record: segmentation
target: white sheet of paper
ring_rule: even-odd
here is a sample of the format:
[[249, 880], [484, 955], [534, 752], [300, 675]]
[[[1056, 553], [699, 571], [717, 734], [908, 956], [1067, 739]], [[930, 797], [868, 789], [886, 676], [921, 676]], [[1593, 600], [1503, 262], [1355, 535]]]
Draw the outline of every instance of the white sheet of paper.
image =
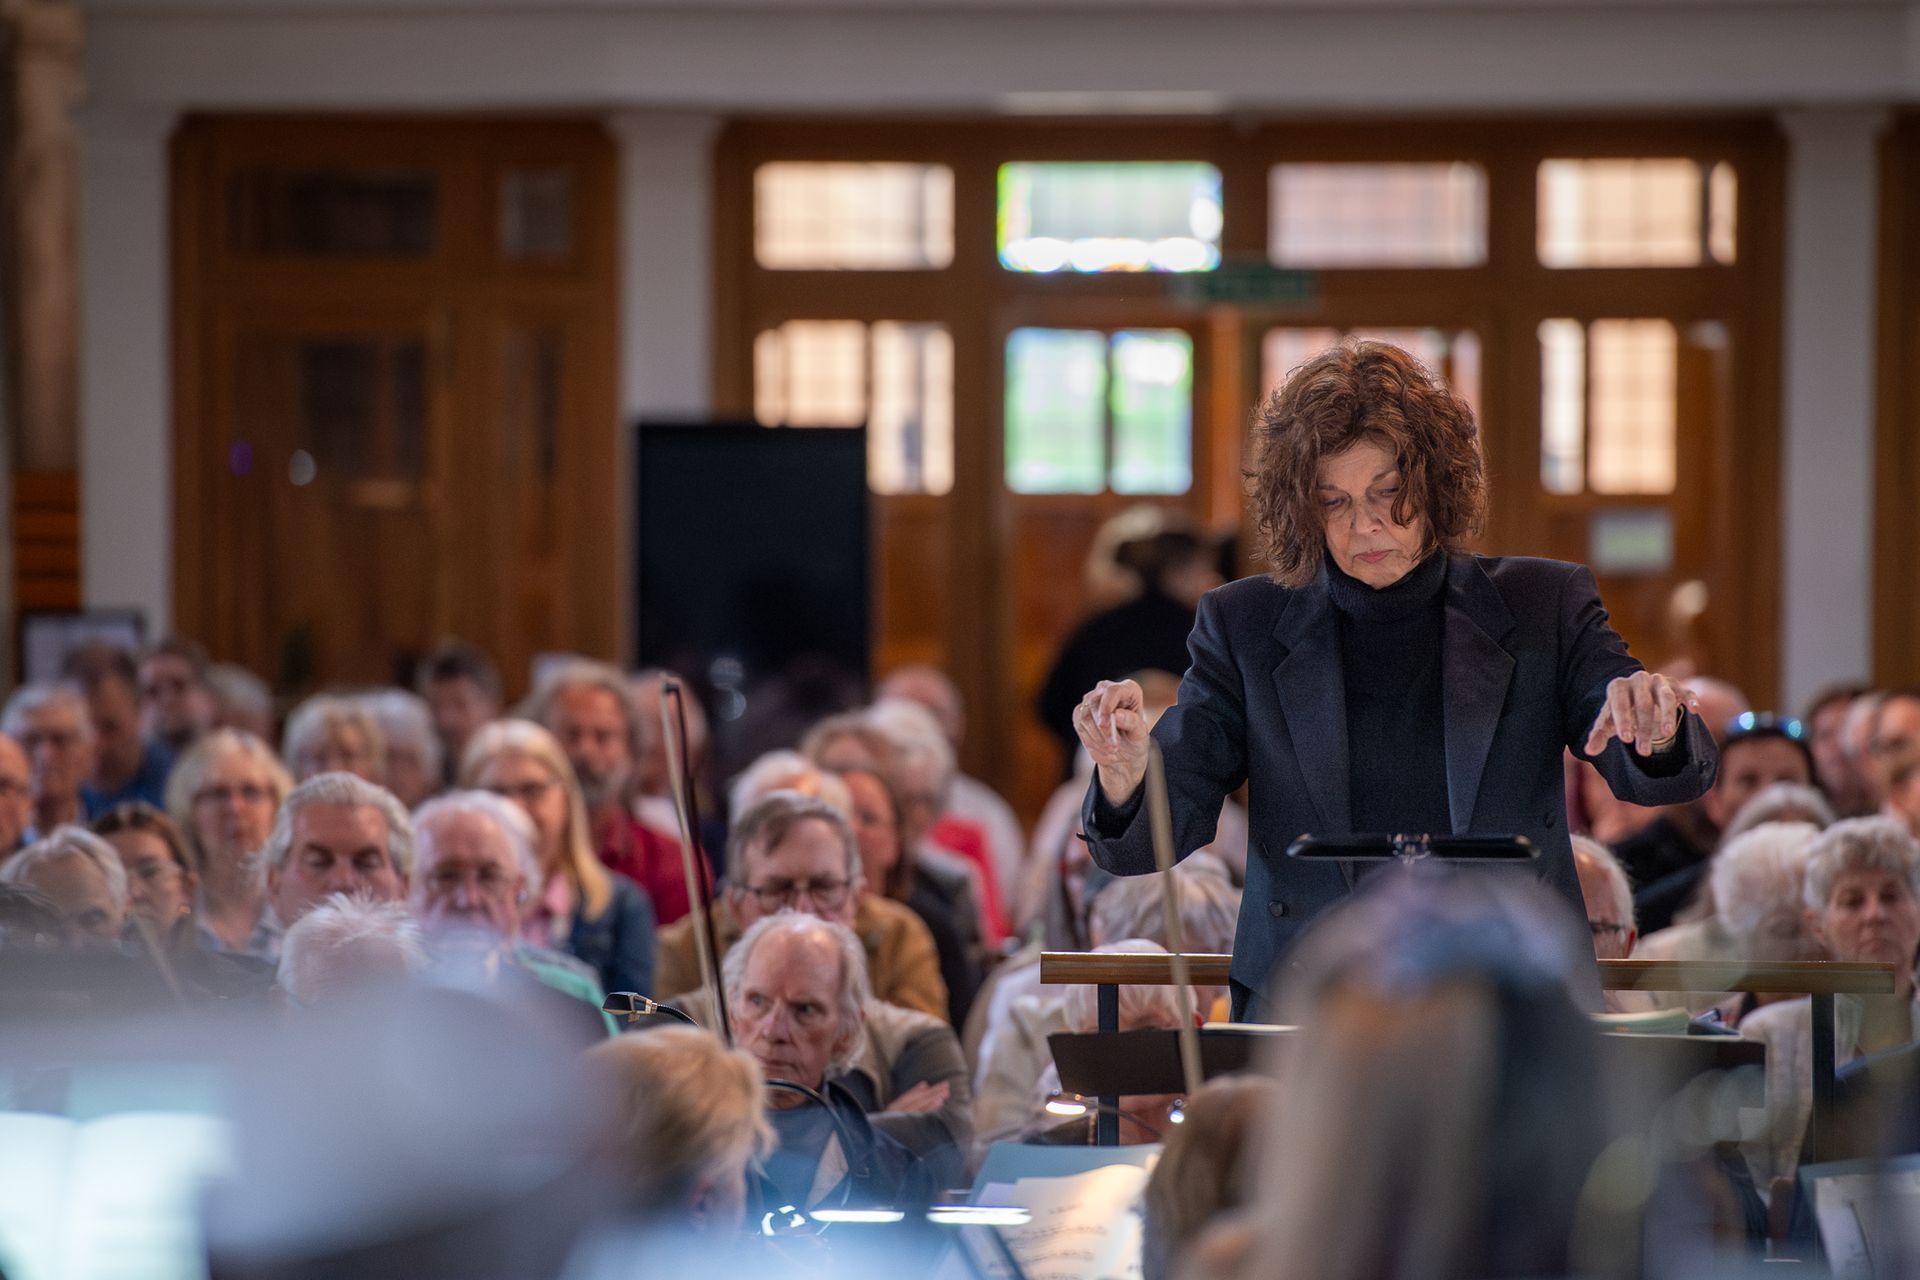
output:
[[[989, 1183], [974, 1198], [975, 1204], [1024, 1208], [1032, 1217], [1026, 1225], [1002, 1228], [1002, 1235], [1029, 1280], [1136, 1280], [1141, 1274], [1141, 1198], [1152, 1166], [1111, 1165], [1070, 1177], [1021, 1178], [1014, 1183]], [[964, 1263], [953, 1257], [939, 1275], [945, 1280], [967, 1274]], [[1009, 1274], [1004, 1265], [989, 1264], [988, 1272], [997, 1279]]]

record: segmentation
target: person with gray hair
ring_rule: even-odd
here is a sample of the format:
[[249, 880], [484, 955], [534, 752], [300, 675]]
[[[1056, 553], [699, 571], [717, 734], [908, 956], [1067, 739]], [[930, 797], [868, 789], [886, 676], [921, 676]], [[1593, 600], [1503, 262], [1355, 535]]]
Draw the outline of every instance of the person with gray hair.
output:
[[256, 673], [237, 663], [217, 663], [207, 667], [206, 688], [213, 704], [213, 726], [230, 728], [249, 733], [264, 740], [272, 739], [276, 716], [274, 700], [270, 686]]
[[19, 742], [30, 762], [32, 822], [25, 839], [31, 841], [63, 824], [82, 824], [86, 817], [81, 789], [94, 770], [96, 740], [86, 698], [78, 687], [60, 682], [39, 682], [23, 685], [9, 698], [0, 717], [0, 732]]
[[[873, 987], [879, 1000], [940, 1018], [947, 1012], [947, 996], [933, 940], [925, 925], [906, 905], [862, 890], [864, 883], [857, 840], [845, 811], [823, 797], [830, 794], [850, 803], [844, 782], [798, 760], [817, 796], [793, 790], [772, 790], [736, 816], [728, 837], [726, 889], [715, 901], [708, 919], [719, 949], [729, 948], [755, 921], [785, 909], [801, 910], [850, 927], [865, 947]], [[655, 986], [668, 999], [697, 988], [701, 972], [691, 918], [659, 930]]]
[[[1802, 881], [1810, 848], [1820, 829], [1808, 822], [1771, 822], [1752, 827], [1723, 844], [1709, 871], [1714, 913], [1704, 919], [1676, 925], [1644, 938], [1635, 951], [1636, 958], [1655, 960], [1745, 961], [1806, 960], [1823, 958], [1821, 947], [1808, 933], [1801, 901]], [[1717, 1006], [1726, 1022], [1734, 1023], [1768, 997], [1719, 992], [1635, 992], [1634, 1008], [1685, 1008], [1695, 1013]]]
[[544, 674], [515, 714], [543, 726], [559, 743], [574, 771], [584, 799], [593, 846], [602, 863], [645, 889], [660, 926], [680, 921], [690, 911], [694, 896], [687, 882], [679, 839], [644, 823], [633, 808], [637, 768], [658, 728], [642, 718], [630, 685], [620, 670], [606, 663], [570, 658]]
[[381, 688], [358, 695], [358, 701], [377, 723], [385, 744], [384, 784], [408, 809], [417, 808], [440, 789], [443, 770], [441, 737], [436, 732], [430, 707], [422, 697], [401, 688]]
[[[284, 932], [330, 895], [355, 894], [380, 903], [405, 900], [413, 850], [413, 828], [405, 807], [386, 789], [348, 772], [318, 774], [295, 787], [282, 804], [262, 852], [270, 911], [277, 928]], [[278, 939], [259, 953], [270, 960], [278, 955], [281, 943]]]
[[[409, 903], [436, 959], [494, 981], [512, 970], [599, 1010], [605, 995], [590, 968], [573, 959], [520, 940], [521, 912], [538, 877], [533, 823], [515, 803], [485, 791], [454, 791], [426, 803], [414, 816], [414, 860]], [[616, 1029], [610, 1017], [599, 1012], [599, 1024], [608, 1035]]]
[[420, 930], [401, 901], [379, 901], [357, 894], [335, 893], [313, 907], [285, 934], [277, 971], [278, 986], [299, 1006], [310, 1009], [403, 982], [426, 969], [428, 957]]
[[[1877, 817], [1839, 821], [1815, 838], [1809, 848], [1802, 895], [1810, 929], [1834, 961], [1891, 963], [1895, 990], [1889, 995], [1836, 998], [1836, 1065], [1920, 1041], [1920, 993], [1915, 990], [1914, 962], [1920, 951], [1920, 842], [1898, 821]], [[1739, 1024], [1742, 1035], [1766, 1044], [1767, 1118], [1764, 1134], [1742, 1148], [1758, 1186], [1767, 1186], [1773, 1178], [1793, 1176], [1812, 1106], [1812, 1024], [1809, 999], [1804, 997], [1760, 1007]]]
[[117, 854], [105, 841], [79, 826], [63, 825], [17, 852], [0, 865], [0, 882], [20, 885], [40, 892], [55, 905], [73, 941], [89, 946], [110, 947], [118, 944], [126, 924], [129, 899], [128, 878]]
[[318, 694], [303, 701], [289, 717], [283, 736], [281, 755], [298, 782], [325, 772], [348, 772], [377, 783], [384, 777], [386, 745], [377, 721], [359, 701], [346, 695]]
[[764, 1168], [777, 1203], [808, 1210], [823, 1203], [856, 1207], [898, 1206], [903, 1195], [925, 1204], [927, 1188], [917, 1160], [907, 1148], [872, 1126], [859, 1102], [834, 1078], [852, 1068], [864, 1041], [863, 1030], [870, 996], [861, 941], [843, 924], [793, 912], [780, 912], [755, 921], [727, 953], [721, 978], [737, 1045], [755, 1058], [769, 1083], [767, 1098], [777, 1143]]

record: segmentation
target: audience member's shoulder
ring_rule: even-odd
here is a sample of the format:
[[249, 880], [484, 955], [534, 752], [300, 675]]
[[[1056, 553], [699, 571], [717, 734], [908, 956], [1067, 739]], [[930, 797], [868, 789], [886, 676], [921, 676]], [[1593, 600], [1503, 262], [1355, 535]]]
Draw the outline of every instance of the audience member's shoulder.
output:
[[931, 1032], [954, 1034], [950, 1025], [944, 1020], [922, 1012], [875, 998], [869, 1002], [866, 1009], [866, 1023], [870, 1037], [882, 1044], [898, 1045], [916, 1037]]
[[925, 931], [926, 925], [913, 910], [904, 904], [879, 894], [867, 894], [862, 896], [856, 911], [856, 931], [863, 934], [876, 930], [888, 935], [895, 935]]

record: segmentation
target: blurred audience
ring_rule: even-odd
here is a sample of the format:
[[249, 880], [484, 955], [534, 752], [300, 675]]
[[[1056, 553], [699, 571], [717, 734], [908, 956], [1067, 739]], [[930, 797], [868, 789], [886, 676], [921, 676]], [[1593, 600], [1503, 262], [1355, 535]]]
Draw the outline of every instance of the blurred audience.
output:
[[362, 999], [387, 990], [424, 972], [429, 961], [421, 933], [403, 901], [371, 899], [357, 894], [336, 893], [317, 903], [286, 931], [277, 969], [278, 986], [297, 1007], [310, 1010], [348, 999]]
[[534, 826], [538, 875], [521, 921], [522, 936], [539, 946], [571, 954], [592, 968], [607, 991], [653, 992], [656, 934], [653, 908], [643, 888], [599, 862], [591, 842], [585, 803], [570, 762], [553, 735], [529, 720], [501, 720], [485, 726], [469, 739], [460, 774], [460, 786], [492, 792], [519, 805]]
[[215, 703], [208, 684], [209, 662], [204, 648], [195, 642], [175, 635], [161, 640], [147, 649], [139, 663], [139, 687], [143, 735], [156, 741], [177, 757], [214, 725]]
[[273, 930], [265, 926], [266, 884], [260, 853], [273, 828], [278, 809], [294, 783], [271, 749], [261, 740], [233, 729], [215, 729], [196, 740], [177, 763], [168, 781], [166, 811], [183, 832], [199, 879], [199, 920], [222, 949], [260, 955], [273, 943]]
[[[641, 753], [635, 764], [632, 801], [633, 813], [646, 825], [679, 844], [679, 818], [672, 796], [666, 743], [660, 726], [664, 687], [673, 674], [653, 667], [633, 674], [627, 681], [641, 730]], [[679, 704], [686, 716], [687, 758], [680, 761], [682, 769], [694, 780], [698, 791], [709, 749], [709, 726], [703, 707], [683, 682]]]
[[1830, 686], [1813, 697], [1802, 718], [1807, 728], [1809, 745], [1814, 761], [1815, 781], [1838, 818], [1870, 815], [1875, 809], [1874, 789], [1865, 769], [1866, 761], [1855, 753], [1847, 731], [1854, 704], [1871, 691], [1866, 686], [1850, 683]]
[[165, 783], [173, 762], [172, 752], [156, 740], [143, 738], [140, 723], [137, 663], [130, 652], [104, 642], [90, 642], [70, 652], [63, 666], [63, 677], [84, 693], [95, 744], [93, 769], [79, 790], [86, 816], [95, 818], [118, 803], [137, 800], [156, 805], [163, 803]]
[[1132, 522], [1140, 531], [1117, 544], [1112, 561], [1133, 584], [1132, 595], [1085, 618], [1066, 639], [1042, 684], [1036, 706], [1041, 721], [1062, 745], [1063, 778], [1070, 778], [1079, 741], [1072, 725], [1073, 709], [1100, 680], [1119, 680], [1140, 669], [1183, 673], [1188, 667], [1187, 640], [1201, 595], [1222, 583], [1215, 547], [1174, 512], [1161, 508], [1159, 521], [1142, 521], [1137, 509], [1108, 523]]
[[442, 789], [444, 771], [441, 742], [433, 723], [432, 713], [425, 699], [399, 688], [382, 688], [359, 695], [358, 700], [375, 722], [385, 746], [382, 784], [409, 809], [416, 808]]
[[1690, 898], [1721, 835], [1743, 805], [1763, 789], [1781, 781], [1808, 787], [1812, 781], [1813, 762], [1800, 721], [1746, 712], [1724, 727], [1717, 777], [1711, 789], [1697, 802], [1665, 811], [1639, 833], [1621, 842], [1614, 850], [1636, 885], [1636, 905], [1643, 931], [1650, 934], [1669, 925], [1675, 912]]
[[442, 743], [443, 781], [451, 781], [464, 756], [467, 741], [482, 726], [500, 717], [503, 705], [501, 681], [494, 665], [479, 648], [459, 641], [446, 641], [421, 661], [415, 672], [415, 691], [428, 702], [435, 730]]
[[[980, 828], [991, 858], [998, 884], [1008, 894], [1019, 880], [1026, 853], [1026, 835], [1010, 804], [988, 785], [958, 769], [953, 774], [945, 815]], [[919, 704], [933, 715], [957, 759], [965, 738], [966, 721], [964, 701], [957, 685], [943, 671], [929, 665], [909, 665], [895, 669], [876, 687], [876, 700], [902, 699]]]
[[83, 826], [62, 825], [8, 858], [0, 867], [0, 882], [23, 885], [44, 895], [58, 913], [70, 940], [77, 945], [101, 948], [117, 947], [126, 924], [129, 902], [127, 876], [115, 851]]
[[252, 952], [267, 959], [278, 959], [285, 931], [321, 901], [336, 894], [352, 894], [374, 902], [405, 901], [413, 850], [412, 826], [405, 807], [386, 789], [348, 772], [329, 772], [313, 776], [295, 787], [284, 799], [262, 851], [268, 902]]
[[[1803, 876], [1809, 850], [1820, 829], [1811, 823], [1776, 822], [1761, 824], [1730, 837], [1712, 863], [1710, 877], [1714, 913], [1702, 919], [1677, 925], [1647, 936], [1634, 953], [1641, 959], [1743, 962], [1818, 960], [1825, 954], [1808, 933], [1801, 898]], [[1766, 997], [1726, 993], [1652, 992], [1641, 995], [1647, 1007], [1684, 1008], [1697, 1012], [1717, 1007], [1724, 1022], [1733, 1025]]]
[[[1916, 996], [1914, 965], [1920, 950], [1920, 844], [1904, 826], [1887, 818], [1854, 818], [1834, 824], [1814, 840], [1807, 859], [1803, 895], [1810, 930], [1833, 960], [1892, 963], [1896, 990], [1890, 995], [1836, 999], [1835, 1043], [1837, 1064], [1914, 1043], [1920, 1036], [1920, 996]], [[1766, 1044], [1766, 1126], [1763, 1134], [1746, 1145], [1746, 1153], [1757, 1187], [1794, 1174], [1813, 1102], [1811, 1001], [1799, 997], [1757, 1009], [1740, 1024], [1741, 1034]]]
[[32, 772], [27, 753], [18, 741], [5, 732], [0, 732], [0, 860], [26, 844], [26, 834], [32, 825]]
[[86, 700], [76, 687], [64, 683], [44, 682], [23, 685], [13, 693], [0, 713], [0, 731], [18, 742], [29, 758], [31, 823], [26, 837], [31, 841], [61, 825], [82, 823], [86, 816], [81, 791], [94, 769], [96, 741]]
[[641, 821], [632, 808], [637, 763], [644, 755], [644, 734], [640, 716], [623, 673], [610, 665], [571, 659], [543, 677], [518, 713], [544, 726], [557, 739], [571, 764], [586, 805], [595, 848], [606, 865], [632, 879], [645, 890], [660, 924], [670, 924], [686, 916], [692, 900], [678, 841]]
[[230, 728], [253, 734], [264, 741], [275, 740], [276, 712], [271, 689], [263, 679], [245, 668], [233, 663], [218, 663], [208, 667], [205, 682], [213, 705], [212, 726]]
[[[415, 861], [410, 900], [436, 964], [459, 976], [484, 982], [536, 983], [572, 999], [583, 1034], [591, 1024], [593, 1037], [615, 1030], [611, 1018], [599, 1012], [605, 995], [591, 969], [573, 958], [522, 939], [522, 913], [539, 872], [535, 856], [536, 832], [526, 813], [510, 801], [487, 791], [455, 791], [428, 802], [414, 815]], [[594, 1012], [589, 1021], [579, 1004]]]
[[358, 699], [338, 694], [318, 694], [303, 701], [289, 716], [283, 736], [281, 758], [298, 782], [322, 773], [343, 772], [354, 774], [370, 782], [381, 783], [386, 771], [386, 743], [376, 719]]
[[852, 822], [859, 846], [864, 893], [877, 893], [905, 905], [919, 917], [933, 939], [942, 978], [948, 993], [947, 1017], [952, 1026], [963, 1026], [979, 982], [977, 957], [966, 941], [972, 931], [963, 928], [960, 913], [968, 908], [968, 900], [954, 900], [945, 893], [942, 883], [926, 872], [904, 841], [900, 820], [901, 804], [881, 774], [861, 768], [840, 773], [850, 795]]

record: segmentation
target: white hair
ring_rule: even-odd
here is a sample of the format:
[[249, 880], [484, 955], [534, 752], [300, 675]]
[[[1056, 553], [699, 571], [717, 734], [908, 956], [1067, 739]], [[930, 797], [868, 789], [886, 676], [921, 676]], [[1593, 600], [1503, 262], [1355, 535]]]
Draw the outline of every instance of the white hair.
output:
[[302, 1004], [310, 1006], [369, 982], [413, 975], [426, 967], [428, 959], [421, 932], [403, 902], [375, 902], [364, 897], [335, 893], [307, 913], [284, 936], [277, 977], [279, 985]]
[[851, 793], [839, 776], [821, 768], [799, 752], [786, 749], [778, 749], [762, 754], [735, 777], [728, 787], [728, 807], [731, 814], [742, 815], [774, 791], [793, 791], [818, 798], [833, 807], [850, 820], [855, 808]]
[[[1123, 984], [1118, 987], [1120, 1024], [1124, 1028], [1178, 1028], [1181, 1019], [1177, 989], [1171, 985], [1145, 985]], [[1083, 1034], [1098, 1031], [1097, 987], [1090, 983], [1070, 986], [1062, 999], [1062, 1011], [1069, 1030]], [[1111, 941], [1093, 949], [1098, 954], [1166, 954], [1165, 948], [1152, 940], [1132, 938]], [[1194, 1009], [1204, 1014], [1200, 993], [1192, 995]]]
[[1920, 897], [1920, 844], [1903, 822], [1884, 817], [1864, 817], [1837, 822], [1818, 836], [1809, 850], [1803, 892], [1805, 907], [1818, 913], [1827, 910], [1835, 882], [1843, 875], [1853, 871], [1874, 871], [1900, 878], [1915, 897]]
[[865, 722], [889, 739], [896, 748], [895, 768], [902, 777], [904, 790], [930, 799], [938, 810], [944, 811], [950, 797], [957, 766], [953, 749], [937, 718], [922, 704], [893, 696], [876, 701], [864, 714]]
[[535, 853], [536, 835], [532, 822], [518, 805], [490, 792], [467, 790], [451, 792], [427, 802], [414, 812], [413, 821], [417, 874], [414, 879], [414, 895], [417, 900], [422, 895], [435, 854], [435, 828], [442, 822], [458, 816], [475, 816], [491, 822], [501, 833], [525, 879], [524, 895], [536, 892], [541, 879]]
[[0, 864], [0, 882], [25, 884], [30, 873], [39, 867], [76, 857], [91, 861], [105, 880], [109, 896], [118, 911], [124, 912], [128, 907], [129, 893], [126, 872], [118, 854], [105, 840], [80, 826], [65, 824], [57, 827], [47, 835], [27, 845]]
[[261, 852], [264, 867], [283, 870], [291, 851], [294, 819], [307, 806], [320, 805], [348, 808], [372, 807], [381, 813], [387, 828], [387, 847], [391, 865], [403, 878], [412, 872], [414, 845], [413, 826], [403, 805], [388, 789], [347, 772], [328, 772], [313, 777], [295, 787], [281, 803], [271, 832]]
[[[1233, 886], [1227, 866], [1212, 853], [1197, 852], [1173, 867], [1179, 900], [1179, 911], [1184, 950], [1191, 952], [1231, 953], [1242, 893]], [[1165, 922], [1163, 888], [1159, 874], [1115, 878], [1099, 890], [1089, 908], [1089, 935], [1097, 940], [1146, 939], [1165, 947], [1171, 945]]]
[[725, 997], [731, 1007], [741, 995], [752, 952], [770, 936], [801, 939], [824, 938], [838, 950], [840, 961], [840, 984], [837, 999], [841, 1032], [845, 1034], [846, 1046], [827, 1067], [827, 1076], [837, 1075], [850, 1068], [860, 1052], [865, 1008], [872, 998], [865, 949], [856, 934], [846, 926], [811, 915], [785, 910], [761, 918], [748, 928], [727, 952], [722, 962], [722, 983]]
[[1722, 843], [1765, 823], [1810, 821], [1816, 828], [1823, 830], [1832, 825], [1836, 817], [1830, 804], [1820, 791], [1811, 786], [1783, 781], [1768, 785], [1749, 799], [1736, 813], [1721, 838]]
[[1723, 843], [1711, 864], [1709, 874], [1714, 908], [1730, 933], [1742, 941], [1754, 938], [1771, 918], [1786, 908], [1797, 915], [1811, 845], [1820, 830], [1805, 822], [1774, 822], [1759, 825]]
[[382, 771], [384, 766], [385, 741], [379, 724], [367, 709], [352, 697], [332, 694], [320, 694], [307, 698], [290, 715], [283, 733], [281, 755], [287, 766], [297, 775], [307, 754], [329, 731], [349, 727], [361, 733], [366, 740], [375, 771]]
[[404, 689], [388, 687], [369, 691], [358, 695], [358, 701], [377, 723], [389, 754], [397, 748], [417, 756], [424, 773], [438, 781], [443, 768], [443, 745], [434, 727], [431, 710], [425, 699]]
[[41, 681], [23, 685], [12, 694], [0, 715], [0, 731], [16, 739], [23, 739], [27, 733], [26, 718], [34, 712], [50, 707], [64, 705], [74, 712], [81, 739], [91, 740], [95, 733], [87, 700], [80, 687], [65, 681]]
[[1623, 925], [1630, 930], [1636, 928], [1636, 923], [1632, 886], [1627, 873], [1612, 850], [1602, 842], [1585, 834], [1574, 834], [1571, 838], [1576, 863], [1583, 858], [1600, 869], [1608, 884], [1613, 901], [1614, 923]]
[[249, 669], [234, 663], [215, 663], [207, 669], [205, 684], [218, 701], [226, 706], [257, 716], [262, 723], [271, 724], [274, 712], [272, 691], [263, 679]]

